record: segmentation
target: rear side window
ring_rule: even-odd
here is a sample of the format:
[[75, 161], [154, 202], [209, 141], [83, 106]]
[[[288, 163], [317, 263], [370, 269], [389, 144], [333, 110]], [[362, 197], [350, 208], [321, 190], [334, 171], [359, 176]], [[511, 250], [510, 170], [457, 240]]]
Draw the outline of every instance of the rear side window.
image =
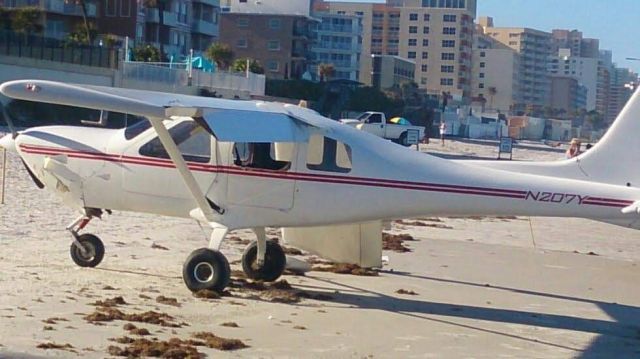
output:
[[234, 164], [240, 167], [266, 169], [270, 170], [285, 171], [290, 169], [294, 151], [294, 143], [277, 142], [275, 143], [235, 143], [233, 148]]
[[351, 148], [347, 145], [334, 139], [328, 137], [317, 135], [312, 135], [309, 140], [307, 156], [307, 168], [311, 170], [345, 173], [351, 172], [352, 167], [352, 159]]
[[[186, 121], [180, 123], [169, 130], [170, 135], [176, 143], [185, 160], [193, 162], [208, 163], [211, 157], [211, 136], [203, 128], [193, 121]], [[158, 136], [141, 147], [139, 153], [144, 156], [160, 158], [169, 158], [169, 157]]]

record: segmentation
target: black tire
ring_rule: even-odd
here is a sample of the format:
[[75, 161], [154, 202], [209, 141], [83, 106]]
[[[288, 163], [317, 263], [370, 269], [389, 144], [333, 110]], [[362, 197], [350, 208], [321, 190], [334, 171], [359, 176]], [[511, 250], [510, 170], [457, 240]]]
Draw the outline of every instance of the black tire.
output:
[[398, 142], [399, 144], [404, 146], [407, 147], [411, 146], [411, 145], [407, 143], [407, 132], [403, 132], [400, 136]]
[[83, 234], [77, 237], [77, 241], [82, 245], [85, 250], [86, 254], [83, 254], [83, 251], [74, 244], [73, 242], [70, 247], [70, 255], [75, 264], [81, 267], [95, 267], [101, 262], [104, 257], [105, 250], [102, 241], [96, 236], [92, 234]]
[[222, 292], [229, 283], [231, 270], [228, 262], [225, 256], [218, 251], [206, 248], [202, 248], [194, 251], [188, 257], [183, 266], [183, 279], [188, 289], [194, 292], [201, 290], [210, 290]]
[[254, 242], [247, 246], [242, 257], [242, 269], [249, 279], [268, 281], [274, 281], [280, 277], [284, 271], [286, 266], [286, 256], [281, 246], [273, 241], [269, 240], [266, 242], [267, 248], [265, 256], [265, 260], [261, 268], [257, 268], [256, 264], [257, 252], [257, 242]]

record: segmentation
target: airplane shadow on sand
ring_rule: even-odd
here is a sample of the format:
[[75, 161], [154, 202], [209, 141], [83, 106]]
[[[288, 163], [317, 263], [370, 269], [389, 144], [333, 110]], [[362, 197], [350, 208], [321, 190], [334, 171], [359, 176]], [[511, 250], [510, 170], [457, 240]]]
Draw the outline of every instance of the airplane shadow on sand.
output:
[[[590, 319], [558, 314], [548, 314], [539, 312], [474, 306], [434, 302], [401, 298], [345, 284], [332, 280], [307, 275], [308, 278], [343, 288], [336, 294], [331, 294], [333, 298], [329, 303], [347, 304], [359, 309], [377, 309], [415, 318], [493, 334], [568, 351], [577, 358], [583, 359], [609, 357], [621, 358], [640, 357], [640, 308], [636, 307], [592, 300], [504, 287], [488, 286], [484, 284], [413, 275], [408, 273], [385, 272], [385, 275], [408, 276], [429, 281], [435, 281], [461, 285], [480, 287], [490, 290], [507, 291], [518, 294], [548, 297], [567, 301], [566, 306], [570, 306], [572, 302], [593, 303], [615, 320]], [[482, 327], [482, 322], [457, 322], [454, 318], [525, 325], [530, 326], [599, 334], [586, 348], [574, 347], [560, 336], [558, 340], [553, 342], [516, 334], [512, 332]], [[298, 285], [308, 291], [313, 286]], [[325, 288], [315, 287], [319, 290]]]

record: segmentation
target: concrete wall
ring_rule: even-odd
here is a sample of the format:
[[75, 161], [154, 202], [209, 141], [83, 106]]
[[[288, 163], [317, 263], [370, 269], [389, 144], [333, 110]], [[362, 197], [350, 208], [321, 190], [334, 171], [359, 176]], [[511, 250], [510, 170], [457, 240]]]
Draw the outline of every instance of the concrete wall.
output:
[[116, 79], [116, 71], [112, 69], [85, 66], [26, 58], [0, 56], [0, 82], [22, 79], [35, 79], [57, 81], [68, 83], [78, 83], [105, 86], [118, 86]]

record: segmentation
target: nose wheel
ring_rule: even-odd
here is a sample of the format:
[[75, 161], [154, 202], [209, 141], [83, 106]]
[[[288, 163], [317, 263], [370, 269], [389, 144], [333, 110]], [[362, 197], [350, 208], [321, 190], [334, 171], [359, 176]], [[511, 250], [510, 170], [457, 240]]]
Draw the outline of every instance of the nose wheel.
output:
[[229, 284], [230, 278], [230, 266], [225, 256], [217, 250], [206, 248], [202, 248], [192, 252], [185, 262], [183, 268], [183, 279], [189, 290], [193, 291], [206, 290], [221, 291]]
[[261, 261], [258, 260], [258, 242], [254, 242], [247, 246], [242, 257], [242, 267], [245, 274], [250, 278], [255, 280], [274, 281], [281, 276], [285, 269], [286, 265], [286, 256], [281, 246], [274, 241], [268, 240], [266, 242], [266, 251], [264, 255], [264, 259]]
[[97, 236], [90, 234], [82, 234], [77, 237], [70, 247], [70, 254], [73, 261], [80, 267], [95, 267], [102, 261], [105, 251], [103, 243]]

